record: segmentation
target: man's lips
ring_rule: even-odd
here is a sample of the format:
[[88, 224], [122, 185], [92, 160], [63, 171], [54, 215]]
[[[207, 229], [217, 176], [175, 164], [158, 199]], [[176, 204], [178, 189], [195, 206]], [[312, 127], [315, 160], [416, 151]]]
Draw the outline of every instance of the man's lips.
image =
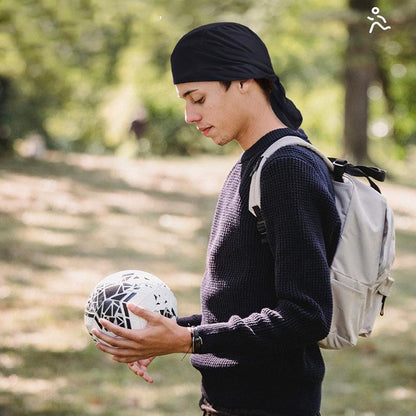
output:
[[203, 135], [206, 136], [208, 135], [210, 131], [212, 126], [204, 127], [199, 127], [198, 125], [198, 130], [200, 130]]

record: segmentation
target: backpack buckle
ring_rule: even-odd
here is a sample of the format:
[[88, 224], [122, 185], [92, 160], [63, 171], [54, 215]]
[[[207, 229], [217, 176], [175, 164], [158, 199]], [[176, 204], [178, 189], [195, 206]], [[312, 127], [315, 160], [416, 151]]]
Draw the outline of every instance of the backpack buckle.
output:
[[262, 216], [259, 206], [254, 206], [253, 209], [255, 211], [256, 217], [256, 227], [261, 237], [261, 242], [264, 244], [268, 244], [267, 235], [267, 230], [265, 221]]
[[340, 159], [337, 159], [333, 160], [333, 168], [334, 166], [333, 174], [334, 180], [339, 182], [343, 182], [343, 178], [342, 178], [349, 164], [350, 163], [346, 160]]
[[264, 244], [268, 244], [267, 235], [267, 231], [265, 223], [266, 222], [262, 219], [258, 219], [257, 222], [256, 226], [258, 231], [261, 236], [261, 242]]

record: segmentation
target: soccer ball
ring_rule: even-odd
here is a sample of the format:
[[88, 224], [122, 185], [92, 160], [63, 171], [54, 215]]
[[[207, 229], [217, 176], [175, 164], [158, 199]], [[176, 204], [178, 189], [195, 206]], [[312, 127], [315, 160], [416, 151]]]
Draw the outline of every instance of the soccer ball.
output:
[[154, 312], [158, 312], [164, 316], [176, 320], [177, 316], [177, 302], [175, 296], [166, 284], [158, 278], [153, 275], [143, 271], [137, 270], [125, 270], [110, 275], [105, 278], [96, 285], [87, 301], [84, 316], [84, 321], [87, 329], [90, 335], [95, 342], [104, 343], [91, 333], [92, 329], [97, 328], [111, 336], [115, 336], [113, 333], [105, 329], [99, 322], [99, 318], [104, 318], [115, 324], [128, 329], [143, 329], [148, 322], [142, 318], [135, 315], [128, 310], [127, 303], [132, 302], [143, 308]]

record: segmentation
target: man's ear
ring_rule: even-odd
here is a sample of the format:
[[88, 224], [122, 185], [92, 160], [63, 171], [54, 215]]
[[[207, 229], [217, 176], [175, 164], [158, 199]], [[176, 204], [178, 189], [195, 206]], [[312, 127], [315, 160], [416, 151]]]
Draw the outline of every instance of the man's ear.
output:
[[251, 84], [255, 81], [252, 79], [249, 79], [245, 80], [239, 80], [238, 83], [238, 87], [240, 92], [245, 94], [246, 93], [247, 93], [251, 86]]

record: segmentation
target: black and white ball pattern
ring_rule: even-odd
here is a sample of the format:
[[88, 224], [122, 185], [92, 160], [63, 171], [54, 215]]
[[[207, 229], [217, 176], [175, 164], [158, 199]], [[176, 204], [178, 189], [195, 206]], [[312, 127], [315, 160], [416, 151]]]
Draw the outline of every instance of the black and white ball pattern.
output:
[[140, 329], [145, 327], [147, 322], [143, 319], [131, 313], [126, 306], [128, 302], [134, 303], [150, 311], [157, 312], [166, 317], [173, 319], [177, 319], [177, 302], [175, 296], [166, 284], [161, 280], [153, 275], [143, 271], [137, 270], [125, 270], [109, 275], [97, 284], [87, 301], [84, 316], [85, 325], [94, 342], [103, 342], [95, 337], [91, 332], [92, 328], [97, 328], [105, 332], [110, 335], [115, 336], [114, 334], [106, 330], [99, 322], [99, 318], [104, 318], [115, 324], [128, 329]]

